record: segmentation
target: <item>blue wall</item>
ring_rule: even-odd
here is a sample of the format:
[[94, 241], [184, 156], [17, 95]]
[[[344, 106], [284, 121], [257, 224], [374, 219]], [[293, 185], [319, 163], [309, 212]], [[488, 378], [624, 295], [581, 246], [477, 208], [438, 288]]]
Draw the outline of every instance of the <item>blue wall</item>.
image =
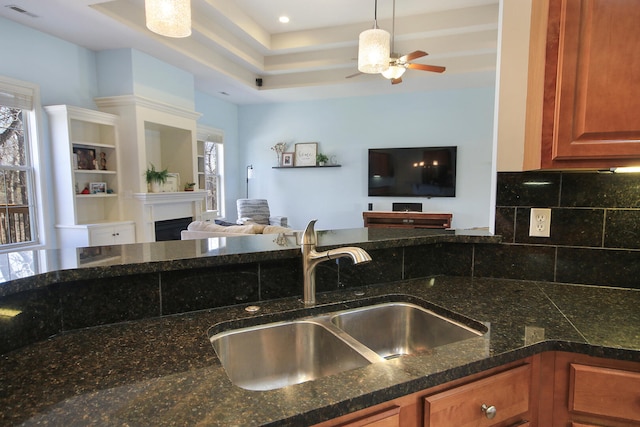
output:
[[[362, 214], [370, 201], [376, 210], [390, 210], [392, 202], [422, 202], [424, 211], [449, 212], [454, 213], [453, 226], [458, 228], [485, 227], [489, 226], [491, 181], [491, 159], [494, 88], [485, 88], [324, 100], [308, 102], [244, 106], [239, 107], [239, 137], [242, 149], [239, 168], [244, 175], [244, 166], [253, 164], [255, 179], [250, 181], [249, 197], [268, 198], [272, 214], [288, 216], [291, 227], [302, 228], [309, 219], [318, 218], [318, 228], [346, 228], [362, 226]], [[367, 149], [378, 147], [442, 146], [440, 145], [458, 145], [457, 194], [455, 198], [392, 198], [367, 196]], [[276, 163], [276, 154], [269, 148], [279, 141], [288, 142], [287, 151], [293, 151], [296, 142], [318, 142], [320, 151], [329, 155], [335, 155], [342, 168], [310, 169], [271, 169]]]
[[149, 55], [133, 49], [124, 48], [118, 49], [101, 51], [97, 53], [97, 65], [98, 81], [100, 96], [112, 96], [132, 94], [189, 110], [194, 110], [194, 76], [186, 71], [161, 61]]
[[[40, 85], [42, 104], [68, 104], [95, 109], [94, 97], [131, 93], [131, 87], [145, 96], [189, 108], [193, 102], [196, 111], [203, 114], [198, 123], [223, 130], [225, 135], [226, 218], [236, 220], [235, 200], [246, 195], [245, 167], [250, 164], [254, 165], [255, 178], [250, 183], [250, 197], [268, 198], [273, 214], [289, 216], [291, 227], [302, 228], [310, 218], [319, 218], [318, 228], [348, 228], [362, 226], [361, 213], [371, 201], [375, 210], [389, 210], [396, 201], [420, 201], [425, 211], [450, 212], [454, 214], [453, 226], [459, 228], [488, 227], [490, 219], [491, 161], [494, 87], [287, 103], [238, 106], [193, 89], [193, 76], [145, 54], [127, 49], [96, 53], [0, 17], [0, 38], [7, 40], [19, 38], [25, 43], [6, 45], [4, 53], [15, 60], [0, 62], [0, 74]], [[366, 186], [367, 149], [371, 147], [418, 146], [455, 145], [459, 147], [457, 197], [444, 199], [368, 198]], [[276, 158], [270, 147], [281, 141], [287, 142], [292, 152], [296, 142], [318, 142], [321, 152], [336, 156], [342, 168], [275, 170]], [[41, 113], [43, 119], [42, 136], [46, 160], [49, 143], [46, 114]], [[162, 69], [147, 84], [141, 80], [148, 69]], [[51, 164], [44, 166], [45, 176], [50, 176]], [[170, 87], [165, 94], [157, 91], [164, 86]], [[179, 83], [165, 86], [164, 79]], [[118, 75], [118, 85], [111, 75]], [[122, 74], [125, 69], [133, 74]], [[53, 189], [45, 189], [50, 195]]]
[[43, 105], [56, 104], [69, 104], [87, 108], [96, 108], [93, 100], [97, 95], [97, 81], [95, 52], [42, 33], [0, 17], [0, 40], [4, 41], [2, 49], [3, 61], [0, 62], [0, 73], [6, 76], [40, 85], [41, 91], [41, 100]]

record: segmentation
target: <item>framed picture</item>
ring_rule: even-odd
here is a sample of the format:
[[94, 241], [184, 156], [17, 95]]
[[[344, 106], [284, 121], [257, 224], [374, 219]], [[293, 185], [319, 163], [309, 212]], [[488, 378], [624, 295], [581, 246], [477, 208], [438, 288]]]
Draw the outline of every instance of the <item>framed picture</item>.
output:
[[293, 152], [284, 152], [286, 153], [282, 153], [282, 162], [281, 166], [284, 167], [293, 167], [294, 163], [294, 157], [295, 153]]
[[107, 193], [107, 186], [106, 182], [91, 182], [89, 188], [90, 195], [91, 194]]
[[95, 149], [77, 147], [73, 147], [74, 161], [74, 167], [76, 163], [75, 159], [77, 156], [77, 170], [92, 170], [96, 168], [96, 154]]
[[295, 149], [294, 166], [298, 167], [303, 166], [316, 166], [316, 159], [317, 149], [318, 143], [313, 142], [313, 143], [295, 143]]
[[163, 184], [161, 192], [176, 192], [180, 191], [180, 177], [178, 173], [169, 173], [166, 182]]

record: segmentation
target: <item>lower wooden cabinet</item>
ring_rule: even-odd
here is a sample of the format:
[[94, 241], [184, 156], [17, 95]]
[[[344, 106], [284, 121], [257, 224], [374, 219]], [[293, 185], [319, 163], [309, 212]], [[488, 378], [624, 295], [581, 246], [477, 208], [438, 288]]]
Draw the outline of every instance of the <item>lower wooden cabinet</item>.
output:
[[522, 425], [527, 423], [530, 404], [531, 377], [532, 369], [530, 363], [439, 393], [424, 398], [424, 427], [446, 427], [455, 426], [459, 427], [472, 426]]
[[338, 426], [342, 427], [397, 427], [401, 426], [400, 421], [400, 406], [394, 405], [386, 409], [372, 412], [351, 421], [348, 421]]
[[561, 426], [570, 425], [574, 427], [601, 426], [613, 427], [640, 426], [640, 363], [636, 362], [616, 361], [566, 353], [556, 353], [555, 372], [554, 426]]
[[452, 214], [446, 213], [404, 212], [406, 211], [363, 211], [364, 227], [371, 228], [395, 228], [418, 229], [446, 229], [451, 228]]
[[547, 352], [380, 404], [319, 424], [315, 427], [472, 427], [640, 427], [640, 362], [620, 361], [562, 352]]
[[[532, 397], [537, 395], [537, 382], [533, 380], [537, 375], [539, 364], [536, 356], [501, 367], [492, 369], [481, 373], [409, 395], [334, 419], [320, 423], [315, 427], [434, 427], [497, 426], [504, 427], [537, 425], [528, 423], [532, 418]], [[497, 415], [492, 419], [487, 418], [481, 407], [486, 401], [487, 407], [494, 405]], [[494, 409], [486, 409], [491, 413]]]

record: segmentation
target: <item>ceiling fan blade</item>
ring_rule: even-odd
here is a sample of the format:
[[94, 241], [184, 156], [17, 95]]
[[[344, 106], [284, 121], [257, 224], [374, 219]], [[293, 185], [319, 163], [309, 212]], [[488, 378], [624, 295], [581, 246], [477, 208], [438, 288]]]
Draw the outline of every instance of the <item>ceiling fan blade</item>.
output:
[[446, 67], [421, 64], [406, 64], [406, 67], [410, 69], [415, 69], [440, 73], [444, 72], [446, 69]]
[[345, 77], [346, 78], [350, 78], [359, 76], [363, 74], [362, 72], [359, 72], [352, 74]]
[[393, 85], [397, 84], [402, 83], [402, 79], [401, 77], [396, 79], [391, 79], [391, 84]]
[[413, 60], [419, 58], [429, 55], [426, 52], [418, 50], [405, 55], [400, 57], [397, 61], [400, 62], [405, 63]]

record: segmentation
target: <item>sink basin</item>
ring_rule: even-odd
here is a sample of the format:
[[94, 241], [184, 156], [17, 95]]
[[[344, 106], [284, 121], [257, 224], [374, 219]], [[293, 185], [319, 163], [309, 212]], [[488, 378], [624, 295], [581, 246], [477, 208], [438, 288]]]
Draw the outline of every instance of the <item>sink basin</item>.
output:
[[233, 330], [214, 335], [210, 339], [217, 354], [230, 379], [235, 385], [250, 390], [270, 390], [319, 378], [370, 364], [369, 360], [338, 336], [319, 323], [311, 321], [293, 321], [274, 323], [253, 327]]
[[210, 339], [217, 355], [228, 376], [234, 385], [250, 390], [271, 390], [316, 379], [404, 355], [427, 352], [436, 347], [483, 335], [483, 333], [412, 303], [402, 302], [385, 302], [357, 308], [347, 309], [305, 317], [296, 320], [276, 322], [229, 330], [210, 335]]
[[396, 302], [398, 303], [385, 303], [349, 310], [335, 314], [330, 318], [333, 324], [382, 357], [388, 359], [404, 355], [424, 352], [437, 347], [470, 338], [477, 337], [483, 334], [462, 324], [438, 315], [415, 304]]

